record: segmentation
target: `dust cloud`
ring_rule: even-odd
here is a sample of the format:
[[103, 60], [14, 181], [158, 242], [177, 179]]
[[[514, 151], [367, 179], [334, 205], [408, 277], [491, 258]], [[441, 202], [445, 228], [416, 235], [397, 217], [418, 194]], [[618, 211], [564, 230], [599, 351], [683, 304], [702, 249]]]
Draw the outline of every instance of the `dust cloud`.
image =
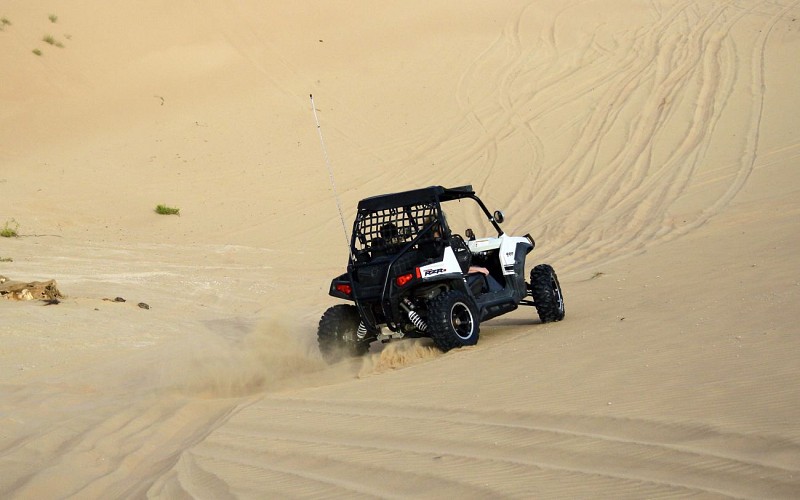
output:
[[413, 365], [436, 358], [442, 355], [441, 351], [434, 347], [429, 339], [410, 339], [401, 341], [395, 341], [386, 345], [381, 351], [364, 357], [357, 377], [362, 378]]
[[183, 361], [168, 369], [174, 379], [173, 388], [192, 396], [212, 398], [240, 397], [302, 385], [298, 380], [327, 369], [327, 365], [319, 356], [315, 340], [308, 333], [280, 318], [273, 318], [258, 326], [239, 339], [229, 339], [217, 336], [207, 338], [188, 349]]
[[363, 378], [410, 366], [439, 357], [443, 354], [427, 339], [409, 339], [392, 342], [383, 346], [379, 343], [372, 343], [371, 352], [359, 359], [345, 359], [330, 366], [323, 360], [318, 350], [315, 334], [306, 326], [299, 326], [283, 318], [271, 318], [237, 339], [216, 335], [201, 337], [193, 346], [183, 346], [173, 359], [164, 363], [161, 386], [169, 390], [175, 390], [187, 396], [206, 398], [236, 398], [289, 389], [309, 388], [339, 383], [358, 378]]

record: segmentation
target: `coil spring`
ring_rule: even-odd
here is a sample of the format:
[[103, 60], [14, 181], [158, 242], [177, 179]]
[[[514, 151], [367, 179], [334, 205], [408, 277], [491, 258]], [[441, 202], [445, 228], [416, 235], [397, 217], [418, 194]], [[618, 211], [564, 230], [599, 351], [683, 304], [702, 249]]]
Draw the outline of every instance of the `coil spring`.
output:
[[357, 336], [359, 340], [361, 340], [365, 338], [367, 334], [367, 330], [365, 325], [363, 321], [361, 321], [358, 327], [357, 332]]
[[425, 332], [427, 329], [427, 325], [417, 312], [409, 309], [408, 312], [408, 316], [413, 325], [421, 332]]

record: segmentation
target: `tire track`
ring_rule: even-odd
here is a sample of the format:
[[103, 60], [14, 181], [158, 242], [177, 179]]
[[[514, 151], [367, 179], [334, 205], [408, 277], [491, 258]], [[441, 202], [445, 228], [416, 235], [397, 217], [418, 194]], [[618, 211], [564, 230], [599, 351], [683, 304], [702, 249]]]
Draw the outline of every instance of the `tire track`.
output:
[[[224, 483], [226, 471], [252, 470], [254, 485], [284, 482], [294, 488], [312, 488], [315, 493], [336, 491], [382, 496], [400, 494], [399, 487], [433, 478], [465, 494], [524, 496], [533, 486], [554, 487], [558, 495], [576, 492], [590, 484], [634, 496], [706, 494], [792, 498], [800, 491], [799, 462], [786, 457], [800, 456], [800, 443], [766, 436], [723, 432], [701, 425], [577, 415], [472, 411], [461, 409], [400, 405], [384, 401], [325, 401], [274, 397], [248, 407], [202, 443], [181, 456]], [[396, 477], [398, 484], [376, 484], [369, 477]], [[191, 477], [184, 477], [183, 487], [191, 491]], [[375, 421], [386, 421], [386, 427], [374, 426]]]
[[[601, 102], [593, 116], [599, 118], [598, 122], [590, 132], [584, 131], [580, 136], [589, 138], [585, 146], [575, 148], [583, 157], [578, 160], [587, 167], [568, 184], [567, 198], [580, 198], [582, 209], [578, 215], [589, 221], [593, 215], [617, 207], [631, 197], [631, 191], [647, 175], [655, 128], [659, 124], [657, 111], [675, 89], [675, 84], [667, 85], [662, 98], [650, 101], [651, 111], [645, 110], [629, 129], [627, 138], [610, 163], [598, 168], [598, 149], [606, 138], [617, 126], [617, 119], [628, 103], [629, 96], [648, 81], [656, 77], [652, 61], [659, 50], [664, 52], [664, 43], [659, 39], [649, 35], [636, 41], [633, 52], [645, 54], [631, 68], [622, 73], [623, 80], [617, 80], [608, 88], [612, 93], [606, 93], [606, 103]], [[677, 75], [675, 79], [685, 78], [691, 68], [697, 65], [697, 60], [690, 60], [683, 68], [673, 69], [669, 74]], [[587, 237], [571, 243], [573, 248], [565, 248], [566, 253], [573, 254], [592, 240]], [[640, 197], [625, 204], [628, 214], [639, 209], [645, 200]], [[698, 25], [702, 27], [698, 39], [719, 15], [719, 10]], [[578, 234], [591, 232], [591, 223], [584, 222], [576, 229]], [[543, 209], [547, 212], [558, 209], [554, 205], [561, 202], [556, 199]], [[569, 157], [562, 165], [561, 170], [568, 174], [567, 165], [576, 161]], [[640, 216], [626, 219], [641, 224], [647, 217]], [[551, 189], [556, 189], [556, 183], [563, 184], [567, 179], [556, 177]], [[625, 220], [624, 213], [616, 217], [607, 217], [610, 221]], [[606, 253], [610, 250], [608, 246], [608, 238], [602, 238]], [[667, 19], [667, 25], [671, 24], [677, 12]], [[622, 228], [621, 234], [629, 233], [631, 228]], [[664, 29], [653, 29], [649, 33], [659, 33]], [[587, 255], [595, 252], [593, 248], [586, 251]], [[673, 45], [671, 52], [681, 49]], [[612, 114], [603, 112], [607, 108]], [[543, 189], [549, 191], [547, 184]], [[648, 121], [643, 125], [643, 119]]]
[[[608, 166], [611, 176], [595, 177], [587, 182], [588, 192], [584, 189], [584, 216], [588, 218], [592, 212], [601, 213], [610, 220], [623, 222], [616, 241], [612, 241], [614, 251], [625, 255], [637, 250], [643, 245], [657, 237], [662, 228], [658, 221], [665, 208], [683, 192], [698, 158], [702, 156], [704, 132], [708, 132], [719, 117], [713, 104], [705, 105], [719, 89], [718, 69], [714, 63], [722, 38], [715, 33], [715, 45], [703, 39], [710, 28], [716, 24], [723, 10], [719, 8], [698, 24], [703, 29], [688, 37], [687, 43], [696, 47], [687, 52], [703, 57], [684, 57], [682, 64], [669, 70], [653, 93], [657, 99], [649, 100], [640, 118], [632, 125], [633, 134], [627, 137], [626, 146]], [[665, 123], [660, 116], [661, 105], [674, 97], [677, 88], [687, 85], [687, 77], [697, 73], [698, 68], [704, 68], [706, 75], [700, 78], [709, 84], [699, 90], [699, 102], [683, 143], [654, 173], [652, 151]], [[586, 236], [571, 243], [572, 248], [564, 249], [571, 253], [582, 251], [589, 255], [597, 253], [600, 249], [609, 253], [608, 238], [593, 234], [589, 224], [579, 229]], [[675, 45], [670, 52], [675, 53], [681, 48]], [[615, 106], [624, 106], [624, 103], [616, 102]]]
[[[774, 26], [790, 9], [795, 7], [796, 3], [772, 15], [754, 44], [752, 62], [751, 93], [754, 97], [744, 145], [740, 151], [740, 160], [735, 172], [729, 174], [733, 179], [724, 193], [683, 226], [672, 223], [662, 207], [667, 209], [681, 196], [688, 191], [702, 165], [717, 126], [721, 120], [728, 98], [732, 94], [737, 68], [729, 63], [724, 77], [720, 78], [719, 73], [727, 68], [717, 60], [722, 46], [722, 33], [713, 33], [709, 42], [702, 45], [704, 57], [702, 63], [704, 83], [711, 82], [700, 89], [698, 111], [685, 141], [674, 155], [667, 160], [664, 165], [641, 185], [645, 191], [654, 190], [658, 184], [668, 187], [657, 198], [653, 208], [645, 215], [646, 219], [657, 220], [660, 229], [647, 232], [640, 231], [629, 244], [630, 251], [647, 244], [651, 239], [662, 240], [674, 239], [701, 226], [725, 207], [741, 189], [752, 171], [756, 158], [765, 90], [763, 79], [764, 52], [768, 37]], [[761, 12], [756, 5], [735, 15], [725, 24], [724, 36], [727, 37], [737, 22], [746, 16]], [[727, 39], [728, 62], [735, 61], [735, 50]]]
[[[573, 5], [568, 5], [539, 33], [538, 45], [521, 41], [527, 36], [525, 19], [533, 10], [528, 5], [517, 12], [493, 43], [477, 57], [458, 82], [458, 101], [479, 137], [458, 155], [447, 157], [449, 163], [466, 165], [475, 186], [492, 193], [493, 200], [517, 210], [508, 230], [535, 228], [537, 239], [554, 242], [548, 257], [558, 261], [565, 272], [579, 271], [638, 252], [647, 246], [688, 234], [725, 208], [744, 185], [755, 162], [765, 89], [763, 62], [771, 30], [796, 4], [781, 5], [770, 2], [753, 4], [731, 1], [711, 4], [688, 2], [663, 7], [653, 1], [654, 23], [614, 35], [612, 45], [596, 31], [588, 39], [566, 44], [556, 25]], [[721, 133], [719, 125], [732, 119], [745, 137], [737, 146], [740, 161], [719, 178], [727, 183], [706, 207], [681, 214], [681, 200], [697, 189], [698, 178], [713, 165], [712, 149]], [[730, 96], [744, 92], [754, 95], [752, 109], [737, 116]], [[741, 21], [765, 16], [759, 36], [753, 40]], [[534, 167], [518, 168], [528, 160], [538, 162]], [[563, 110], [574, 110], [576, 114], [565, 119]], [[418, 155], [429, 155], [433, 148], [423, 148]], [[564, 123], [555, 131], [550, 123]]]
[[[28, 498], [47, 497], [52, 490], [52, 480], [58, 480], [60, 494], [94, 498], [138, 495], [150, 485], [141, 478], [155, 476], [171, 466], [180, 450], [202, 440], [208, 432], [227, 418], [235, 405], [230, 402], [207, 401], [166, 403], [155, 399], [139, 400], [121, 411], [110, 403], [96, 409], [101, 414], [92, 416], [64, 414], [63, 422], [49, 429], [36, 428], [29, 434], [4, 447], [0, 452], [0, 462], [13, 467], [13, 481], [2, 485], [4, 495]], [[25, 450], [38, 450], [33, 455]], [[42, 450], [49, 451], [46, 456], [42, 456]]]
[[[22, 274], [54, 276], [71, 291], [57, 312], [30, 308], [11, 311], [0, 329], [4, 342], [3, 373], [7, 376], [2, 387], [9, 407], [0, 410], [0, 469], [0, 493], [1, 497], [44, 498], [54, 495], [88, 498], [113, 498], [141, 495], [163, 471], [171, 469], [182, 450], [200, 441], [227, 418], [243, 400], [233, 393], [246, 394], [236, 374], [240, 373], [245, 383], [250, 379], [245, 367], [258, 348], [249, 348], [245, 356], [218, 337], [240, 338], [251, 326], [228, 314], [219, 313], [245, 304], [254, 291], [260, 296], [267, 290], [256, 288], [270, 250], [229, 245], [117, 244], [62, 243], [56, 255], [43, 255], [36, 248], [40, 242], [21, 242], [17, 249], [27, 257], [16, 267]], [[134, 303], [112, 305], [94, 294], [103, 289], [131, 298], [143, 294], [154, 307], [144, 315], [128, 315], [125, 308], [140, 311]], [[260, 391], [282, 375], [278, 369], [261, 368]], [[219, 322], [217, 336], [212, 320], [197, 319], [197, 302], [208, 299], [210, 317]], [[202, 354], [204, 341], [216, 347], [216, 360]], [[203, 397], [217, 387], [236, 389], [215, 397]], [[215, 305], [219, 289], [233, 302]], [[224, 365], [224, 378], [213, 372], [213, 361]], [[223, 278], [232, 274], [244, 277], [236, 282]], [[293, 363], [285, 356], [274, 365]], [[192, 265], [188, 262], [205, 262], [209, 265]], [[94, 328], [85, 328], [86, 318]]]

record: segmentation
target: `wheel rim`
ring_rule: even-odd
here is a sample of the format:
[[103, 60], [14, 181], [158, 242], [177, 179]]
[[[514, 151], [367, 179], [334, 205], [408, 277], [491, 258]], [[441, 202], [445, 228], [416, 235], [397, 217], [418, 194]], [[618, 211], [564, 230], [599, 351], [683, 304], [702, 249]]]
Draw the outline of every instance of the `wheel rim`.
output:
[[560, 314], [564, 312], [564, 304], [562, 295], [560, 285], [555, 277], [551, 277], [551, 284], [554, 298], [556, 302], [557, 309]]
[[458, 301], [451, 309], [450, 318], [451, 325], [456, 335], [463, 340], [469, 339], [472, 336], [474, 328], [474, 322], [471, 310], [464, 304]]

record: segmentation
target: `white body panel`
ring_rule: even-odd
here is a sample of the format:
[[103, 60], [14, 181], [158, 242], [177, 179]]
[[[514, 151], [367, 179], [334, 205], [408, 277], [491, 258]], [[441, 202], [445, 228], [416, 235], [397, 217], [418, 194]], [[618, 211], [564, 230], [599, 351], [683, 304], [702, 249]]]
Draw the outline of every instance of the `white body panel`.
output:
[[503, 235], [499, 238], [503, 241], [500, 246], [499, 256], [504, 275], [510, 275], [514, 274], [515, 259], [517, 246], [520, 242], [530, 246], [530, 243], [527, 238], [521, 237], [512, 237]]
[[462, 271], [457, 259], [452, 249], [449, 246], [444, 249], [444, 257], [442, 261], [424, 266], [419, 267], [422, 280], [430, 280], [438, 278], [444, 275], [456, 274], [461, 275]]
[[467, 243], [470, 250], [473, 254], [496, 249], [499, 248], [502, 242], [502, 238], [506, 235], [499, 237], [489, 238], [485, 238], [473, 240], [468, 241]]
[[504, 275], [514, 274], [514, 269], [516, 249], [518, 243], [522, 243], [531, 244], [526, 237], [512, 237], [504, 234], [498, 237], [485, 238], [468, 241], [468, 247], [473, 254], [490, 251], [498, 250], [498, 257], [503, 270]]

